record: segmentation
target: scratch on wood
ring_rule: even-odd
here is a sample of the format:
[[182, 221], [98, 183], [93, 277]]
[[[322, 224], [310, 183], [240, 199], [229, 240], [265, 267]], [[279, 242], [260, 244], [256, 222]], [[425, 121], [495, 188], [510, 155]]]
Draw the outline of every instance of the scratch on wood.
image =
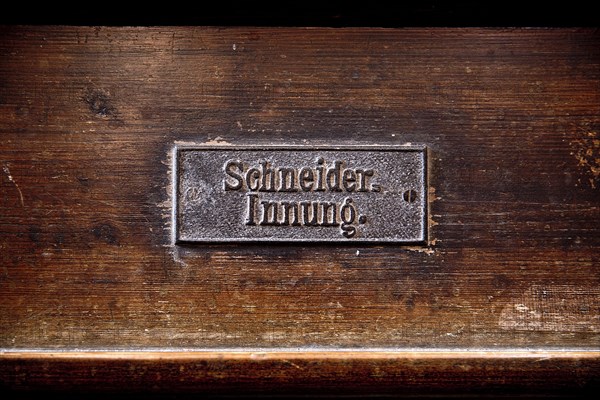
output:
[[19, 195], [20, 201], [22, 207], [25, 207], [24, 202], [24, 198], [21, 189], [13, 178], [11, 174], [7, 163], [3, 163], [3, 170], [5, 174], [6, 174], [9, 181], [14, 184], [16, 189], [17, 189]]
[[293, 362], [287, 359], [283, 360], [284, 363], [285, 361], [285, 363], [290, 365], [297, 369], [302, 370], [303, 368], [296, 363]]
[[599, 288], [568, 285], [532, 285], [524, 294], [505, 306], [500, 316], [499, 325], [503, 330], [558, 332], [600, 332], [600, 326], [598, 315], [600, 292]]

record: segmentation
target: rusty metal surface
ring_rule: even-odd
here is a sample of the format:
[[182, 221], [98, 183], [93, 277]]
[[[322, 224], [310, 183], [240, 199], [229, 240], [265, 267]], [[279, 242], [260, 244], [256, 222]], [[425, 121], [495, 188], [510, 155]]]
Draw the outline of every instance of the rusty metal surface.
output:
[[426, 152], [423, 146], [305, 147], [228, 147], [179, 147], [175, 149], [175, 184], [176, 210], [174, 214], [175, 242], [233, 242], [256, 241], [287, 242], [367, 242], [424, 243], [426, 239], [427, 200], [426, 195]]

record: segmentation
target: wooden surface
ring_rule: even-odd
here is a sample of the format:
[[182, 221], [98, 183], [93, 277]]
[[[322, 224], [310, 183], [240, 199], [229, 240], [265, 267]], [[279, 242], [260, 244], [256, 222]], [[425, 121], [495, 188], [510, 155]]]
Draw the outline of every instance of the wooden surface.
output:
[[49, 389], [59, 393], [122, 396], [126, 398], [140, 394], [161, 397], [176, 396], [186, 398], [202, 393], [218, 396], [307, 396], [321, 398], [380, 396], [385, 397], [430, 397], [448, 395], [501, 398], [512, 398], [517, 395], [535, 398], [552, 398], [597, 391], [600, 352], [513, 351], [509, 352], [462, 351], [406, 352], [374, 351], [310, 352], [270, 351], [266, 352], [142, 353], [98, 353], [10, 354], [3, 357], [0, 373], [11, 376], [10, 383], [15, 394], [36, 394]]
[[[482, 379], [481, 389], [543, 388], [547, 374], [564, 390], [598, 387], [600, 338], [600, 34], [591, 29], [397, 29], [12, 27], [0, 28], [0, 367], [1, 383], [10, 389], [83, 387], [105, 382], [108, 389], [128, 379], [132, 388], [153, 390], [153, 379], [172, 387], [195, 372], [185, 389], [223, 389], [248, 382], [257, 388], [322, 386], [340, 379], [346, 388], [389, 392], [408, 386], [414, 394], [427, 387], [468, 390]], [[217, 245], [173, 246], [171, 232], [171, 149], [175, 143], [222, 144], [382, 144], [411, 142], [429, 146], [430, 242], [426, 247], [409, 248], [390, 245]], [[537, 360], [530, 350], [556, 352]], [[170, 359], [161, 358], [157, 351], [169, 351]], [[327, 350], [349, 350], [328, 357]], [[149, 368], [157, 378], [137, 372]], [[299, 350], [287, 364], [289, 350]], [[384, 370], [381, 386], [377, 373]]]

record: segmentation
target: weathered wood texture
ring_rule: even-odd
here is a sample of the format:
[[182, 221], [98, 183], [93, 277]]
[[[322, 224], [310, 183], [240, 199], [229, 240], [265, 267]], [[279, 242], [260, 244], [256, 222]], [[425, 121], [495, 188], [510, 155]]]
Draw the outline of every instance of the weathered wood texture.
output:
[[120, 394], [127, 398], [134, 394], [180, 395], [197, 394], [199, 390], [216, 395], [277, 395], [362, 396], [366, 395], [427, 397], [448, 394], [499, 396], [523, 395], [546, 398], [561, 397], [598, 389], [599, 352], [572, 352], [567, 355], [554, 352], [518, 352], [510, 354], [498, 352], [443, 352], [403, 352], [397, 353], [383, 352], [326, 352], [296, 353], [292, 352], [222, 353], [95, 353], [12, 355], [5, 356], [0, 370], [4, 375], [9, 370], [11, 388], [29, 393], [52, 389], [58, 391], [67, 388], [71, 394]]
[[[361, 29], [0, 27], [0, 346], [6, 351], [35, 350], [53, 351], [258, 348], [309, 348], [478, 349], [537, 348], [581, 351], [600, 348], [600, 35], [594, 30]], [[170, 153], [175, 142], [252, 144], [421, 143], [430, 147], [430, 245], [424, 248], [356, 245], [171, 245]], [[2, 358], [2, 380], [14, 384], [20, 364], [6, 354]], [[503, 364], [492, 356], [478, 364], [500, 385]], [[589, 364], [586, 384], [598, 384], [598, 358]], [[545, 364], [564, 372], [579, 361]], [[336, 377], [335, 369], [319, 366], [326, 380]], [[512, 378], [527, 382], [527, 373], [515, 373]], [[523, 363], [514, 370], [544, 368]], [[390, 362], [399, 374], [407, 364]], [[64, 369], [76, 370], [78, 360]]]

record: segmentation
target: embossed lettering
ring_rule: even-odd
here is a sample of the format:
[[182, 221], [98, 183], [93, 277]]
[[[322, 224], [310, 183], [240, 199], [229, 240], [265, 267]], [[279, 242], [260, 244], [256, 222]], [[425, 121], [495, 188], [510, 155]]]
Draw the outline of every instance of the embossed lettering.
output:
[[225, 163], [224, 169], [226, 176], [224, 180], [224, 186], [226, 191], [242, 190], [264, 192], [322, 192], [326, 191], [335, 192], [379, 192], [382, 186], [373, 183], [369, 180], [376, 175], [374, 169], [350, 168], [343, 168], [348, 164], [342, 160], [334, 160], [329, 164], [322, 158], [317, 158], [315, 167], [306, 166], [295, 168], [287, 166], [273, 166], [269, 160], [261, 160], [255, 165], [250, 166], [246, 163], [238, 160], [230, 160]]
[[303, 201], [297, 202], [289, 201], [259, 200], [259, 194], [247, 193], [247, 209], [246, 226], [293, 226], [316, 227], [339, 227], [343, 236], [349, 238], [353, 237], [357, 232], [356, 224], [363, 224], [367, 221], [365, 216], [360, 216], [351, 198], [345, 198], [342, 203], [323, 201]]
[[[241, 162], [237, 161], [228, 161], [225, 166], [225, 172], [228, 177], [232, 179], [228, 179], [226, 178], [224, 182], [225, 190], [237, 190], [241, 189], [243, 185], [242, 176], [240, 173], [236, 172], [236, 170], [241, 172], [243, 166]], [[233, 183], [231, 183], [232, 180], [233, 178]]]
[[347, 163], [342, 160], [334, 160], [329, 164], [321, 157], [318, 157], [314, 168], [307, 166], [296, 168], [285, 166], [274, 166], [269, 160], [260, 160], [256, 165], [252, 166], [239, 160], [230, 160], [225, 163], [224, 169], [225, 173], [224, 186], [226, 191], [247, 190], [246, 226], [339, 227], [342, 235], [347, 238], [353, 238], [357, 233], [357, 224], [366, 223], [366, 216], [358, 215], [357, 207], [352, 198], [346, 197], [339, 203], [332, 201], [294, 201], [288, 198], [282, 201], [272, 200], [260, 200], [259, 192], [320, 192], [324, 191], [337, 192], [377, 192], [381, 190], [380, 184], [374, 184], [369, 180], [376, 175], [374, 169], [352, 168], [344, 168]]
[[250, 193], [246, 195], [248, 196], [247, 204], [247, 212], [246, 225], [252, 226], [256, 225], [255, 214], [255, 205], [257, 201], [258, 197], [258, 195]]
[[313, 190], [314, 180], [313, 170], [308, 167], [303, 167], [300, 171], [300, 179], [299, 183], [302, 190], [306, 192]]

